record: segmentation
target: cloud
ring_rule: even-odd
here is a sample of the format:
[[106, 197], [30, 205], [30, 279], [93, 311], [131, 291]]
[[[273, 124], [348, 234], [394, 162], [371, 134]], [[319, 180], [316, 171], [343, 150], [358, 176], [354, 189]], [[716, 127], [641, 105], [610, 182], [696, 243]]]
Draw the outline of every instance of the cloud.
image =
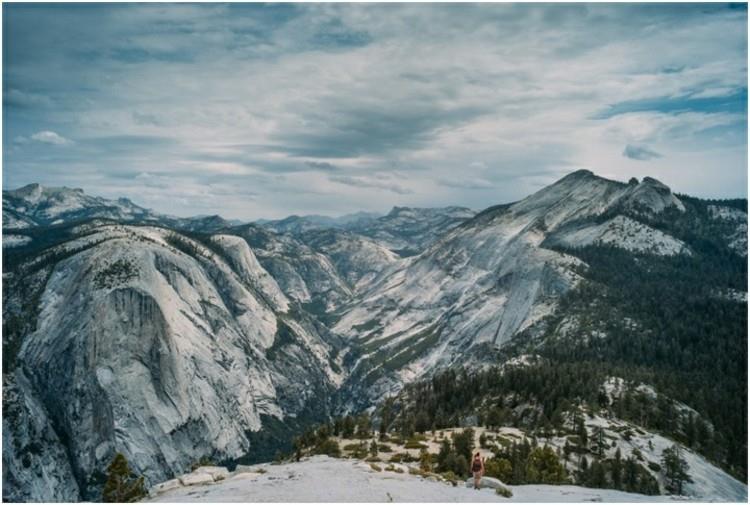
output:
[[41, 143], [54, 145], [58, 146], [69, 145], [73, 143], [72, 141], [60, 135], [53, 131], [45, 130], [34, 133], [30, 136], [30, 140], [35, 141]]
[[634, 160], [641, 161], [645, 161], [653, 159], [662, 157], [662, 155], [644, 146], [639, 146], [627, 144], [623, 152], [623, 156]]
[[3, 93], [3, 102], [6, 106], [11, 107], [29, 108], [36, 107], [48, 107], [52, 105], [52, 101], [49, 97], [45, 95], [11, 88]]
[[478, 178], [461, 179], [439, 178], [437, 184], [447, 187], [452, 188], [476, 190], [481, 189], [489, 189], [495, 186], [493, 183], [489, 181]]
[[596, 115], [595, 119], [607, 119], [617, 115], [638, 112], [650, 111], [670, 113], [695, 112], [739, 112], [747, 109], [747, 87], [737, 88], [722, 86], [718, 87], [709, 87], [694, 91], [691, 95], [676, 97], [661, 97], [621, 102], [610, 106]]
[[[4, 184], [40, 183], [90, 187], [137, 200], [145, 181], [132, 182], [137, 173], [157, 174], [186, 188], [183, 199], [172, 198], [168, 185], [148, 187], [149, 204], [164, 212], [188, 214], [201, 186], [253, 188], [254, 198], [217, 190], [200, 197], [205, 212], [247, 219], [311, 213], [342, 214], [359, 210], [384, 211], [395, 205], [420, 206], [462, 205], [477, 208], [518, 199], [574, 169], [581, 168], [624, 180], [651, 174], [680, 191], [697, 190], [699, 196], [741, 196], [747, 163], [747, 10], [719, 4], [398, 4], [309, 4], [8, 4], [4, 9], [4, 143]], [[59, 139], [32, 140], [29, 132], [65, 132]], [[717, 174], [708, 186], [703, 175], [710, 168]]]
[[359, 177], [340, 175], [342, 176], [333, 176], [329, 178], [332, 182], [359, 188], [368, 188], [379, 189], [402, 195], [413, 194], [412, 190], [396, 183], [385, 180], [381, 180], [365, 177]]

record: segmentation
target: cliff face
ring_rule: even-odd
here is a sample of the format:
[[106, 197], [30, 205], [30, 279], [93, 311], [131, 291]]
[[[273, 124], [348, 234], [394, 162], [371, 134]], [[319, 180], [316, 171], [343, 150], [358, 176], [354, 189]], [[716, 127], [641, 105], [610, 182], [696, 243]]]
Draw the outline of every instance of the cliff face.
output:
[[[288, 299], [258, 262], [245, 242], [237, 237], [217, 237], [210, 248], [163, 230], [114, 226], [102, 228], [84, 239], [91, 246], [55, 264], [41, 297], [36, 330], [24, 339], [14, 383], [23, 397], [18, 420], [8, 433], [22, 444], [26, 435], [22, 416], [38, 416], [44, 429], [64, 441], [74, 479], [67, 479], [70, 488], [48, 495], [36, 495], [49, 499], [75, 496], [78, 488], [85, 498], [90, 478], [103, 470], [116, 451], [123, 452], [134, 467], [152, 482], [160, 481], [205, 456], [219, 459], [239, 457], [249, 451], [248, 431], [259, 431], [264, 414], [281, 420], [301, 412], [310, 401], [330, 397], [341, 379], [330, 360], [336, 355], [334, 340], [303, 314], [291, 315]], [[42, 466], [61, 455], [48, 450], [39, 456]], [[74, 241], [60, 247], [74, 249], [81, 246]], [[17, 497], [30, 500], [33, 494]]]

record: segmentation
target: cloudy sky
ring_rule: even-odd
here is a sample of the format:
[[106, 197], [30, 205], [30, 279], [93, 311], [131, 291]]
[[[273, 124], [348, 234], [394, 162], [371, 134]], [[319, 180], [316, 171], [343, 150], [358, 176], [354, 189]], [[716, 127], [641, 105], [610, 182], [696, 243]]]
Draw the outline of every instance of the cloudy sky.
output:
[[521, 198], [575, 169], [584, 168], [615, 179], [652, 175], [680, 192], [707, 197], [745, 197], [747, 192], [747, 9], [741, 5], [652, 5], [438, 4], [379, 5], [315, 4], [32, 5], [3, 4], [3, 187], [14, 188], [31, 182], [84, 188], [89, 193], [110, 197], [126, 196], [147, 207], [178, 215], [218, 213], [226, 217], [248, 219], [312, 213], [336, 215], [359, 210], [386, 211], [393, 205], [424, 206], [465, 205], [476, 209]]

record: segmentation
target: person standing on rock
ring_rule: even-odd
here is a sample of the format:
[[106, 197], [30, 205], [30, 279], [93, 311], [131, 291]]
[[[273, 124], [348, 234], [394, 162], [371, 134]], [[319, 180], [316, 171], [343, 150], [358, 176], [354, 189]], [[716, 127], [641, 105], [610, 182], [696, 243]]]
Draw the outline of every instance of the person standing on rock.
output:
[[480, 482], [485, 470], [484, 462], [480, 455], [480, 452], [476, 452], [472, 461], [471, 467], [470, 469], [473, 475], [474, 479], [474, 489], [480, 489]]

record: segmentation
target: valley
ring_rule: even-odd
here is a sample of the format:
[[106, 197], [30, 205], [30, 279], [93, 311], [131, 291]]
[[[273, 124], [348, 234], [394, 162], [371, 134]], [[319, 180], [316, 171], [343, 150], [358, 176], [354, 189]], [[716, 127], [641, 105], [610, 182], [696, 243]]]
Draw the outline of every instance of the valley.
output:
[[[360, 214], [338, 220], [295, 216], [279, 221], [235, 223], [216, 216], [185, 218], [160, 215], [126, 200], [105, 200], [74, 189], [31, 186], [3, 193], [3, 497], [17, 501], [98, 500], [108, 463], [120, 452], [149, 486], [175, 478], [204, 458], [227, 466], [254, 464], [292, 453], [292, 438], [341, 416], [367, 413], [375, 427], [383, 423], [383, 402], [394, 402], [393, 418], [386, 432], [414, 431], [419, 411], [430, 414], [420, 430], [431, 440], [459, 427], [486, 428], [475, 419], [500, 408], [506, 431], [490, 430], [493, 437], [515, 434], [562, 451], [577, 415], [603, 427], [617, 443], [598, 459], [611, 459], [617, 446], [625, 459], [635, 446], [653, 464], [673, 442], [683, 446], [694, 482], [686, 491], [691, 497], [734, 501], [746, 495], [747, 415], [747, 200], [708, 201], [676, 194], [654, 178], [616, 182], [582, 169], [519, 201], [476, 211], [460, 207], [417, 209], [398, 207], [383, 216]], [[643, 388], [655, 392], [635, 408], [632, 401]], [[690, 412], [666, 425], [664, 412]], [[581, 463], [565, 462], [566, 472], [574, 478]], [[661, 493], [668, 493], [657, 470], [650, 469]], [[622, 441], [626, 428], [644, 435]], [[531, 363], [526, 372], [512, 372], [518, 363]]]

